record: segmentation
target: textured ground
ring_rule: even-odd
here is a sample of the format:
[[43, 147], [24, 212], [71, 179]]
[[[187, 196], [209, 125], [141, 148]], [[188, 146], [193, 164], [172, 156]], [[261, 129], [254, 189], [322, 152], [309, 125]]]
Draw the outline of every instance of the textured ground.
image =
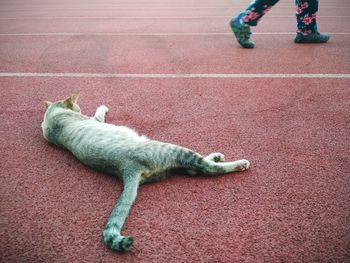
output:
[[[244, 50], [237, 45], [230, 32], [227, 21], [247, 5], [249, 1], [208, 0], [94, 1], [7, 1], [1, 2], [0, 19], [0, 174], [0, 262], [346, 262], [350, 262], [350, 44], [349, 17], [350, 5], [347, 0], [324, 1], [320, 2], [319, 30], [331, 33], [331, 41], [324, 45], [297, 45], [293, 43], [295, 25], [292, 2], [283, 0], [253, 29], [257, 48], [253, 50]], [[80, 105], [84, 113], [93, 114], [97, 106], [104, 104], [111, 108], [106, 122], [128, 125], [153, 138], [182, 145], [205, 154], [215, 151], [224, 152], [227, 160], [245, 158], [251, 161], [251, 169], [246, 172], [209, 178], [178, 176], [162, 182], [141, 187], [138, 198], [122, 232], [135, 237], [135, 245], [129, 253], [121, 254], [110, 251], [102, 243], [101, 232], [110, 212], [122, 190], [122, 184], [113, 177], [98, 173], [85, 167], [65, 151], [52, 146], [44, 141], [40, 126], [44, 112], [43, 100], [63, 99], [75, 91], [81, 91]], [[128, 77], [96, 75], [90, 73], [137, 74]], [[285, 74], [320, 74], [310, 77]], [[260, 73], [280, 74], [257, 78]], [[249, 77], [228, 74], [254, 74]], [[210, 74], [195, 77], [189, 74]], [[53, 73], [68, 73], [60, 77]]]

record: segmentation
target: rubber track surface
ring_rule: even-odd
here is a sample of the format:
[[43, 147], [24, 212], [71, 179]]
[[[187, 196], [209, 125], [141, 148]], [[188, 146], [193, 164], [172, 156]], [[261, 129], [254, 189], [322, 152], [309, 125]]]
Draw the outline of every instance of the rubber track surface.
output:
[[[146, 78], [48, 77], [0, 77], [0, 262], [330, 262], [350, 262], [350, 78]], [[11, 73], [107, 73], [184, 74], [207, 73], [236, 74], [281, 73], [350, 74], [350, 32], [348, 27], [350, 6], [348, 0], [322, 1], [319, 14], [320, 29], [334, 34], [326, 45], [297, 45], [293, 43], [294, 19], [292, 2], [283, 0], [261, 21], [261, 27], [254, 28], [257, 49], [247, 51], [239, 47], [230, 33], [228, 19], [245, 7], [250, 1], [205, 0], [131, 1], [30, 1], [3, 1], [0, 13], [0, 71]], [[44, 101], [64, 98], [75, 91], [81, 91], [80, 105], [84, 113], [93, 114], [97, 106], [104, 104], [110, 108], [106, 122], [130, 126], [154, 139], [180, 144], [204, 154], [218, 151], [225, 154], [227, 160], [245, 158], [251, 161], [251, 169], [246, 172], [214, 177], [189, 177], [181, 175], [165, 181], [141, 187], [137, 200], [122, 232], [135, 237], [135, 244], [130, 252], [121, 254], [110, 251], [103, 245], [101, 233], [109, 214], [122, 190], [121, 182], [112, 177], [98, 173], [84, 166], [69, 153], [45, 142], [40, 127], [44, 112]], [[77, 33], [77, 35], [49, 35], [56, 32]], [[103, 35], [107, 32], [122, 33], [127, 35]], [[220, 35], [192, 35], [215, 32]], [[153, 36], [146, 33], [162, 33]], [[147, 35], [132, 35], [143, 32]]]

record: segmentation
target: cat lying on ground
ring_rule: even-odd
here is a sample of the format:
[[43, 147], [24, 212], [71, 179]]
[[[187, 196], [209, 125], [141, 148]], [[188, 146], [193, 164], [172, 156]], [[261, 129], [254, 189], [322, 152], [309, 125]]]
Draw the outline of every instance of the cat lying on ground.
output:
[[121, 235], [121, 229], [136, 198], [139, 185], [164, 179], [171, 169], [182, 169], [191, 175], [202, 174], [211, 175], [243, 171], [249, 168], [249, 160], [240, 160], [232, 162], [224, 162], [224, 155], [220, 153], [212, 153], [205, 157], [191, 150], [172, 144], [151, 140], [144, 136], [140, 136], [137, 132], [127, 127], [104, 123], [105, 115], [108, 111], [107, 106], [99, 106], [93, 118], [82, 114], [77, 103], [78, 95], [76, 94], [64, 100], [55, 102], [46, 102], [46, 110], [42, 126], [44, 138], [48, 141], [58, 146], [69, 150], [77, 158], [86, 165], [103, 172], [117, 176], [123, 181], [124, 188], [110, 216], [103, 232], [103, 239], [106, 245], [113, 250], [120, 251], [127, 251], [132, 247], [133, 237]]

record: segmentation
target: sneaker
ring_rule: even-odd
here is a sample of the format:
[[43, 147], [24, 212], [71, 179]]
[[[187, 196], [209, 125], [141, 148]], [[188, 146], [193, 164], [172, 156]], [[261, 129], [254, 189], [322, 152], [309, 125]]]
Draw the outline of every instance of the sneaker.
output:
[[241, 18], [244, 14], [245, 13], [243, 13], [238, 16], [230, 21], [230, 25], [233, 32], [234, 33], [237, 40], [240, 45], [245, 48], [254, 48], [255, 44], [254, 42], [250, 40], [251, 31], [250, 30], [250, 26], [242, 21]]
[[294, 40], [295, 43], [326, 43], [329, 39], [331, 37], [327, 34], [320, 34], [319, 32], [308, 34], [305, 35], [299, 32], [298, 32]]

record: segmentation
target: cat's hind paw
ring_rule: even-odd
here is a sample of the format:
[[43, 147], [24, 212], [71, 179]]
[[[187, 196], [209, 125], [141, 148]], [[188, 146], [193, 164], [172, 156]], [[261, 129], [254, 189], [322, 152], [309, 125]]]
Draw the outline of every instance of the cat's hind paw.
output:
[[244, 171], [248, 169], [249, 169], [250, 165], [250, 162], [247, 160], [244, 159], [240, 160], [236, 170], [239, 171]]
[[213, 153], [209, 154], [209, 155], [205, 157], [205, 159], [216, 162], [223, 162], [225, 161], [225, 157], [224, 154], [220, 153]]

